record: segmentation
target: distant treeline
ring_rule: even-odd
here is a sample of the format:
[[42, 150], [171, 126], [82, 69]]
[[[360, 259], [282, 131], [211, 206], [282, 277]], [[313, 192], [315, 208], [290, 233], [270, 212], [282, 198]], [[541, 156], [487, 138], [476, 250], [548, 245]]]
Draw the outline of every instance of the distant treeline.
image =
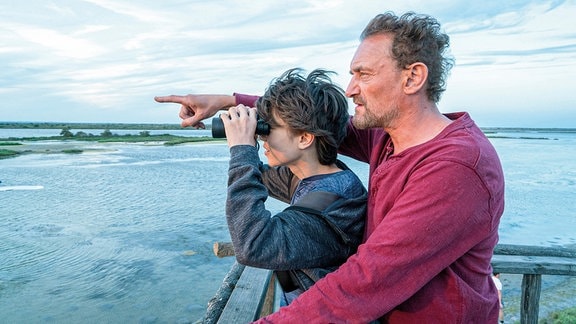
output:
[[142, 123], [80, 123], [58, 122], [0, 122], [0, 129], [61, 129], [65, 128], [74, 129], [94, 129], [139, 130], [172, 130], [183, 129], [180, 124], [164, 124]]

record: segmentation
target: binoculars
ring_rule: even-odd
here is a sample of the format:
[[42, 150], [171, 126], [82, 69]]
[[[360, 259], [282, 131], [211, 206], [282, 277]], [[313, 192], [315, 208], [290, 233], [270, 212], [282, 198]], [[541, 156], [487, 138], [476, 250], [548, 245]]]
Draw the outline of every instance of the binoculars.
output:
[[[223, 123], [220, 117], [214, 117], [212, 120], [212, 138], [226, 138], [225, 128]], [[262, 120], [258, 117], [256, 126], [255, 135], [268, 135], [270, 132], [270, 125]]]

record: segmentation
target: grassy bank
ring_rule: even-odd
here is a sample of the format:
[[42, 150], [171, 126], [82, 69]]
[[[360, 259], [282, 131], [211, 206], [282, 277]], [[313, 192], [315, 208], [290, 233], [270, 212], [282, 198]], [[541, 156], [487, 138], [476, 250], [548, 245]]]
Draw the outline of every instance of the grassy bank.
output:
[[57, 153], [78, 154], [85, 151], [82, 144], [84, 142], [113, 143], [155, 143], [168, 146], [187, 143], [204, 142], [222, 142], [222, 139], [215, 139], [211, 137], [188, 137], [166, 134], [156, 135], [152, 135], [147, 131], [143, 131], [136, 135], [129, 134], [125, 135], [117, 135], [106, 131], [99, 135], [80, 133], [74, 134], [67, 132], [63, 129], [61, 136], [39, 137], [12, 138], [6, 138], [0, 139], [0, 159], [14, 157], [24, 154], [37, 153]]
[[561, 311], [557, 311], [553, 312], [547, 317], [543, 319], [539, 320], [539, 323], [544, 324], [571, 324], [576, 323], [576, 307], [572, 307], [574, 308], [569, 308]]

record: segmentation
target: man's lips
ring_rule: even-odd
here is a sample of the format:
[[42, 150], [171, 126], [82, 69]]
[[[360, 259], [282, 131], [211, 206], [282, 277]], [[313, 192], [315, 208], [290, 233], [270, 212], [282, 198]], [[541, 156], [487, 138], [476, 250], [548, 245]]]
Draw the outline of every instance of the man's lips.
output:
[[357, 106], [355, 107], [364, 106], [364, 102], [362, 100], [358, 99], [354, 100], [353, 99], [353, 103]]

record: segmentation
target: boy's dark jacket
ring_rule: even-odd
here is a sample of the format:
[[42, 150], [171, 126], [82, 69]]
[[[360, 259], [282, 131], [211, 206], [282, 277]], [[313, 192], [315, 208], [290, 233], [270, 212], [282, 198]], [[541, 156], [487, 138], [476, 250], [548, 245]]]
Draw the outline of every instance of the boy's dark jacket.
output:
[[[305, 290], [328, 273], [337, 269], [350, 255], [354, 254], [363, 237], [366, 211], [367, 191], [363, 188], [363, 194], [353, 199], [332, 196], [325, 192], [312, 192], [305, 196], [296, 204], [287, 208], [273, 216], [264, 206], [268, 195], [288, 204], [299, 181], [287, 167], [270, 167], [261, 163], [256, 147], [245, 145], [231, 147], [226, 215], [236, 257], [239, 263], [254, 267], [276, 270], [279, 275], [288, 273], [296, 285]], [[343, 169], [348, 169], [342, 162], [338, 161], [338, 166]]]

